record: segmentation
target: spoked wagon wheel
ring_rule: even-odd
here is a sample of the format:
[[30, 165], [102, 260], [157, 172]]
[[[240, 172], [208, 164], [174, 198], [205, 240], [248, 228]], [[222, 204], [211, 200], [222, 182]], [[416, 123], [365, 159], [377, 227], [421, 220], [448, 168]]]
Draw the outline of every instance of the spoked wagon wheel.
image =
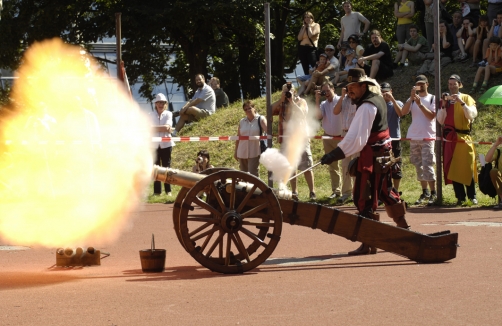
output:
[[[199, 263], [213, 271], [224, 273], [240, 273], [248, 271], [260, 265], [270, 256], [279, 242], [282, 229], [282, 212], [278, 201], [275, 195], [269, 187], [259, 179], [247, 173], [233, 170], [225, 170], [217, 172], [206, 177], [189, 190], [181, 207], [179, 222], [179, 228], [184, 247]], [[249, 183], [250, 192], [239, 190], [237, 186], [239, 182]], [[199, 198], [198, 193], [205, 189], [207, 195], [206, 202]]]
[[[180, 214], [182, 205], [185, 198], [190, 188], [182, 187], [179, 191], [173, 206], [173, 224], [175, 232], [177, 236], [178, 240], [184, 248], [184, 243], [181, 237], [181, 234], [179, 228], [180, 223], [179, 222]], [[219, 171], [226, 170], [230, 170], [227, 168], [210, 168], [201, 172], [200, 174], [208, 175]]]

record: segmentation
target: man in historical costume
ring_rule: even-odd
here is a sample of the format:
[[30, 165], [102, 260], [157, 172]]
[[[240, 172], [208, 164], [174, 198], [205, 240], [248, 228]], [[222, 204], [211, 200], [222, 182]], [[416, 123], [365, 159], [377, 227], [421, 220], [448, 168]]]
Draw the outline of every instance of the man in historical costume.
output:
[[460, 93], [459, 90], [463, 85], [459, 76], [455, 74], [449, 77], [448, 86], [451, 94], [443, 94], [442, 99], [442, 106], [437, 115], [437, 120], [443, 127], [443, 138], [447, 140], [443, 144], [443, 165], [445, 184], [453, 184], [453, 188], [457, 199], [457, 205], [461, 205], [466, 199], [466, 195], [473, 204], [477, 204], [475, 189], [475, 182], [477, 182], [477, 171], [474, 146], [470, 135], [473, 121], [477, 116], [477, 111], [474, 99], [467, 94]]
[[[361, 216], [379, 221], [379, 215], [376, 211], [379, 198], [385, 205], [386, 212], [400, 228], [410, 228], [404, 216], [406, 212], [405, 204], [392, 186], [391, 173], [391, 163], [393, 159], [391, 152], [391, 138], [389, 132], [387, 120], [387, 107], [385, 101], [381, 95], [379, 86], [376, 80], [367, 77], [362, 68], [349, 69], [347, 80], [347, 86], [348, 95], [357, 108], [354, 118], [344, 139], [339, 143], [337, 148], [322, 157], [321, 164], [328, 164], [359, 152], [360, 156], [357, 163], [355, 186], [353, 193], [354, 202]], [[376, 254], [376, 248], [363, 243], [357, 250], [349, 252], [350, 255]], [[375, 86], [374, 90], [370, 90], [370, 86]]]

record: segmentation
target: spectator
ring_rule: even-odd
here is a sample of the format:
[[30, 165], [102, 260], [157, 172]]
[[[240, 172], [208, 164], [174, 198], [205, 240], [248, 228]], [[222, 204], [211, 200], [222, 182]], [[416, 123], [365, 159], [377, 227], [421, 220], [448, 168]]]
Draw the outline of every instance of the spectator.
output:
[[174, 136], [183, 128], [186, 122], [198, 121], [202, 118], [207, 117], [215, 112], [215, 108], [216, 100], [215, 93], [211, 87], [205, 83], [205, 80], [203, 74], [197, 74], [195, 77], [195, 81], [198, 88], [195, 93], [193, 98], [184, 105], [179, 112], [180, 118], [176, 125], [175, 130], [173, 133]]
[[[498, 164], [494, 164], [499, 167], [497, 168], [495, 167], [490, 170], [490, 176], [495, 189], [498, 195], [498, 204], [493, 207], [496, 209], [502, 209], [502, 173], [501, 175], [502, 167], [502, 155], [500, 155], [498, 159]], [[497, 158], [497, 149], [502, 143], [502, 136], [499, 136], [496, 141], [492, 146], [487, 153], [485, 158], [487, 162], [494, 162]]]
[[413, 1], [405, 0], [401, 0], [399, 3], [397, 2], [394, 3], [394, 15], [397, 19], [396, 37], [399, 44], [404, 44], [409, 34], [409, 29], [413, 22], [412, 19], [415, 13], [415, 5]]
[[[493, 36], [497, 36], [502, 39], [502, 27], [501, 29], [502, 21], [502, 12], [497, 12], [497, 17], [496, 19], [492, 21], [492, 24], [487, 36], [487, 37], [483, 42], [483, 54], [487, 51], [489, 43], [489, 39]], [[483, 58], [483, 62], [479, 63], [483, 66], [486, 65], [486, 58]]]
[[[349, 71], [347, 88], [349, 96], [358, 107], [353, 121], [345, 138], [341, 141], [336, 149], [324, 155], [321, 160], [321, 164], [328, 164], [360, 152], [360, 156], [357, 164], [356, 179], [354, 191], [354, 199], [359, 215], [370, 219], [379, 220], [379, 215], [376, 211], [380, 197], [384, 203], [387, 214], [392, 218], [399, 227], [410, 228], [405, 218], [406, 210], [405, 204], [400, 198], [399, 194], [394, 191], [391, 186], [391, 174], [388, 168], [384, 168], [378, 161], [384, 162], [385, 158], [390, 156], [391, 145], [386, 116], [387, 109], [382, 96], [370, 90], [370, 86], [380, 87], [375, 80], [367, 77], [362, 69], [356, 68]], [[364, 243], [357, 249], [348, 255], [356, 255], [375, 254], [377, 249]]]
[[401, 68], [404, 68], [406, 59], [413, 65], [421, 65], [426, 57], [426, 53], [428, 53], [430, 49], [429, 49], [426, 38], [418, 34], [418, 27], [415, 25], [410, 25], [409, 29], [410, 37], [406, 42], [397, 46], [399, 52], [397, 54], [395, 60], [395, 66], [399, 64]]
[[[349, 36], [354, 34], [362, 37], [369, 30], [370, 22], [367, 18], [364, 17], [361, 13], [352, 11], [352, 5], [350, 1], [345, 1], [343, 4], [343, 8], [345, 12], [345, 16], [341, 17], [341, 27], [340, 38], [337, 47], [341, 49], [342, 42], [347, 41]], [[341, 65], [343, 66], [345, 63], [345, 57], [341, 56]], [[361, 23], [365, 23], [362, 34], [360, 30]]]
[[299, 57], [304, 73], [304, 75], [308, 75], [310, 66], [314, 66], [317, 59], [312, 57], [312, 53], [316, 50], [320, 33], [320, 25], [314, 22], [314, 15], [310, 12], [305, 12], [303, 16], [303, 24], [298, 34], [297, 38], [299, 42], [298, 53]]
[[[323, 139], [324, 152], [328, 153], [337, 147], [337, 146], [341, 139], [335, 139], [341, 137], [342, 127], [342, 121], [341, 117], [334, 114], [333, 109], [340, 99], [340, 98], [335, 92], [334, 85], [330, 82], [325, 82], [321, 87], [321, 91], [317, 90], [315, 93], [316, 107], [316, 115], [319, 120], [322, 120], [322, 127], [324, 130], [324, 136], [336, 138]], [[329, 165], [328, 169], [330, 176], [332, 193], [329, 198], [333, 199], [337, 197], [341, 197], [340, 183], [341, 179], [340, 161], [336, 161]], [[325, 101], [320, 102], [321, 96], [325, 96]]]
[[462, 14], [460, 11], [456, 11], [452, 16], [453, 23], [452, 21], [452, 23], [448, 25], [448, 29], [452, 37], [453, 42], [452, 45], [453, 56], [451, 57], [455, 58], [459, 56], [460, 52], [459, 48], [458, 47], [458, 41], [456, 35], [458, 31], [462, 26]]
[[[327, 55], [323, 53], [319, 57], [319, 61], [316, 67], [312, 72], [312, 74], [310, 80], [308, 81], [308, 85], [305, 91], [305, 94], [308, 95], [312, 89], [315, 89], [315, 86], [320, 86], [325, 80], [324, 75], [325, 77], [328, 73], [329, 69], [331, 65], [327, 59]], [[300, 93], [299, 95], [301, 96], [304, 94]]]
[[[259, 161], [261, 153], [259, 140], [236, 140], [235, 147], [234, 157], [239, 163], [239, 168], [241, 171], [248, 172], [259, 178]], [[243, 109], [247, 117], [240, 119], [238, 130], [238, 136], [261, 136], [260, 131], [260, 124], [261, 126], [261, 130], [267, 130], [267, 123], [266, 118], [257, 114], [253, 101], [246, 100], [243, 105]]]
[[424, 35], [427, 39], [429, 36], [427, 29], [426, 31], [425, 18], [425, 5], [424, 0], [416, 0], [415, 3], [415, 11], [419, 13], [418, 19], [418, 23], [420, 27], [423, 36]]
[[338, 59], [334, 56], [335, 54], [335, 48], [333, 45], [329, 44], [325, 46], [325, 53], [328, 57], [328, 61], [330, 62], [330, 67], [329, 65], [328, 70], [325, 74], [323, 71], [323, 75], [328, 77], [328, 79], [332, 79], [334, 76], [336, 71], [340, 70], [339, 69], [340, 64]]
[[[345, 14], [341, 19], [341, 28], [340, 39], [338, 43], [338, 47], [340, 47], [342, 41], [347, 41], [349, 36], [355, 34], [361, 37], [369, 30], [370, 21], [366, 18], [359, 12], [352, 11], [352, 5], [350, 1], [346, 1], [343, 3], [343, 7]], [[359, 30], [362, 22], [364, 25], [363, 31]]]
[[[167, 110], [168, 104], [167, 100], [164, 94], [158, 93], [153, 101], [155, 108], [155, 112], [150, 113], [153, 129], [153, 135], [160, 137], [171, 137], [172, 125], [172, 112]], [[175, 145], [175, 143], [171, 141], [159, 143], [156, 149], [155, 164], [164, 167], [171, 167], [171, 158], [172, 150]], [[161, 195], [162, 191], [160, 181], [154, 181], [154, 195]], [[172, 196], [171, 189], [171, 185], [168, 183], [164, 183], [165, 192], [168, 196]]]
[[453, 188], [457, 199], [457, 205], [461, 205], [466, 199], [466, 194], [473, 204], [477, 204], [475, 189], [475, 182], [477, 182], [477, 172], [474, 146], [470, 135], [473, 122], [477, 115], [477, 111], [474, 99], [467, 94], [460, 94], [459, 89], [463, 86], [459, 76], [455, 74], [449, 77], [448, 82], [448, 87], [451, 94], [442, 94], [442, 106], [437, 115], [437, 120], [443, 127], [443, 138], [447, 141], [443, 143], [443, 165], [445, 184], [453, 184]]
[[474, 23], [473, 28], [477, 27], [477, 22], [479, 21], [480, 13], [480, 0], [457, 0], [459, 1], [463, 19], [470, 19], [470, 21]]
[[[377, 30], [372, 30], [371, 35], [371, 40], [372, 44], [367, 47], [364, 52], [363, 57], [358, 59], [358, 65], [364, 69], [366, 73], [370, 78], [377, 79], [384, 79], [393, 76], [393, 64], [391, 52], [388, 44], [382, 40], [380, 32]], [[365, 64], [365, 61], [371, 61], [371, 66]]]
[[[192, 172], [197, 173], [201, 173], [207, 170], [207, 169], [211, 169], [215, 167], [210, 163], [210, 155], [208, 151], [206, 150], [201, 150], [197, 153], [197, 157], [196, 157], [194, 166], [192, 168]], [[199, 194], [202, 195], [203, 191]]]
[[222, 107], [228, 107], [229, 105], [229, 100], [227, 95], [220, 86], [220, 82], [219, 78], [215, 77], [212, 77], [209, 83], [215, 94], [216, 100], [216, 108], [218, 109]]
[[416, 85], [412, 87], [410, 96], [402, 108], [402, 116], [411, 112], [412, 120], [407, 133], [407, 138], [411, 139], [410, 144], [410, 162], [416, 167], [417, 179], [420, 183], [422, 188], [422, 193], [419, 198], [415, 203], [415, 205], [426, 203], [431, 206], [437, 201], [436, 184], [436, 177], [434, 167], [436, 161], [435, 154], [436, 122], [436, 113], [435, 96], [428, 93], [428, 81], [425, 75], [419, 75], [416, 79]]
[[356, 54], [356, 58], [363, 56], [364, 52], [364, 48], [361, 44], [360, 46], [360, 38], [358, 35], [354, 34], [351, 34], [348, 39], [349, 47], [354, 50]]
[[[392, 139], [391, 143], [393, 156], [396, 158], [401, 158], [401, 144], [400, 121], [402, 114], [401, 110], [402, 110], [403, 103], [400, 101], [395, 99], [392, 93], [392, 88], [390, 84], [384, 81], [380, 86], [382, 94], [387, 106], [387, 119], [389, 130], [390, 136]], [[399, 192], [400, 181], [402, 177], [401, 163], [396, 163], [394, 166], [393, 172], [392, 174], [393, 186], [396, 192]]]
[[468, 18], [464, 18], [462, 22], [462, 27], [458, 30], [456, 35], [457, 39], [457, 43], [460, 51], [460, 53], [456, 61], [463, 62], [468, 61], [468, 56], [467, 51], [472, 53], [472, 47], [475, 41], [475, 33], [472, 29], [472, 24]]
[[488, 16], [488, 22], [493, 22], [497, 17], [498, 12], [502, 12], [502, 0], [488, 0], [487, 14]]
[[[294, 86], [290, 83], [285, 83], [282, 88], [281, 98], [272, 104], [272, 114], [278, 116], [279, 116], [278, 133], [282, 154], [287, 150], [282, 139], [285, 132], [288, 127], [288, 123], [293, 116], [304, 123], [308, 113], [307, 101], [297, 96]], [[303, 171], [313, 166], [312, 154], [310, 148], [310, 140], [308, 140], [303, 151], [298, 167], [294, 169], [294, 173], [299, 169]], [[304, 173], [305, 178], [310, 192], [309, 196], [311, 200], [316, 200], [314, 185], [314, 175], [312, 169]], [[294, 200], [298, 200], [297, 183], [297, 178], [295, 177], [290, 181], [291, 183], [292, 195]]]
[[344, 68], [344, 70], [336, 72], [335, 73], [335, 78], [331, 81], [333, 84], [337, 84], [341, 81], [345, 80], [346, 77], [349, 69], [356, 68], [357, 61], [356, 56], [356, 54], [353, 49], [349, 48], [350, 49], [347, 49], [345, 53], [346, 59], [346, 64]]
[[[488, 45], [484, 41], [488, 36], [489, 31], [488, 24], [488, 16], [482, 15], [480, 19], [479, 23], [475, 30], [475, 37], [476, 39], [473, 47], [473, 51], [472, 62], [471, 67], [478, 67], [478, 61], [484, 59], [483, 54], [486, 53], [487, 48], [484, 47]], [[478, 57], [481, 49], [481, 57], [479, 60]]]
[[[347, 96], [347, 88], [342, 86], [341, 97], [337, 103], [333, 111], [338, 116], [341, 112], [342, 124], [342, 137], [346, 136], [350, 127], [352, 121], [356, 113], [357, 108], [356, 105], [352, 104], [351, 98]], [[342, 178], [343, 182], [342, 189], [342, 196], [337, 200], [337, 204], [341, 205], [348, 201], [352, 200], [352, 192], [354, 181], [354, 177], [349, 175], [349, 165], [351, 161], [360, 155], [357, 153], [352, 155], [349, 155], [342, 159]]]
[[[445, 22], [441, 21], [439, 24], [440, 39], [439, 42], [440, 59], [441, 67], [445, 67], [452, 62], [453, 50], [452, 46], [453, 42], [453, 37], [448, 31]], [[416, 75], [429, 75], [433, 76], [435, 73], [435, 59], [426, 59], [420, 68], [417, 70]], [[436, 48], [434, 43], [433, 48], [435, 52]]]
[[424, 4], [424, 20], [423, 24], [424, 24], [426, 32], [423, 36], [426, 37], [429, 48], [430, 49], [432, 49], [432, 46], [434, 42], [434, 23], [433, 8], [432, 6], [433, 0], [422, 0]]
[[470, 92], [473, 93], [475, 92], [482, 75], [484, 74], [484, 79], [479, 92], [483, 93], [487, 90], [488, 82], [490, 76], [502, 72], [502, 56], [501, 39], [496, 36], [492, 36], [489, 40], [489, 47], [486, 52], [485, 57], [487, 62], [486, 66], [480, 66], [477, 71], [474, 81], [473, 86]]

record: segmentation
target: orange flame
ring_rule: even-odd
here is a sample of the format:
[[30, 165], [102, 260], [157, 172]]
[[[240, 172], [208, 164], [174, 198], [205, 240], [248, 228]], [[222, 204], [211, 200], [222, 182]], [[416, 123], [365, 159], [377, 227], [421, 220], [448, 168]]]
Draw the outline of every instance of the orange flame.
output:
[[26, 52], [12, 91], [11, 118], [2, 122], [4, 151], [0, 156], [0, 235], [11, 244], [54, 246], [71, 246], [102, 245], [114, 240], [129, 223], [128, 214], [137, 204], [150, 177], [152, 159], [150, 126], [136, 103], [131, 100], [121, 85], [101, 71], [98, 64], [78, 47], [65, 44], [58, 38], [35, 44]]

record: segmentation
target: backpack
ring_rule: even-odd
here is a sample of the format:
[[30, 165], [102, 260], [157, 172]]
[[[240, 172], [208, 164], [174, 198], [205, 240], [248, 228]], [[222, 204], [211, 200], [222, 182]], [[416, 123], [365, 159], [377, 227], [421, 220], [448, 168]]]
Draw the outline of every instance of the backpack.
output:
[[[481, 169], [480, 173], [478, 175], [478, 180], [479, 188], [482, 193], [491, 197], [496, 197], [497, 193], [495, 188], [491, 180], [490, 175], [490, 171], [492, 168], [492, 163], [490, 162], [484, 165]], [[499, 169], [498, 168], [498, 162], [500, 158], [500, 149], [497, 149], [497, 158], [495, 161], [495, 168]]]

